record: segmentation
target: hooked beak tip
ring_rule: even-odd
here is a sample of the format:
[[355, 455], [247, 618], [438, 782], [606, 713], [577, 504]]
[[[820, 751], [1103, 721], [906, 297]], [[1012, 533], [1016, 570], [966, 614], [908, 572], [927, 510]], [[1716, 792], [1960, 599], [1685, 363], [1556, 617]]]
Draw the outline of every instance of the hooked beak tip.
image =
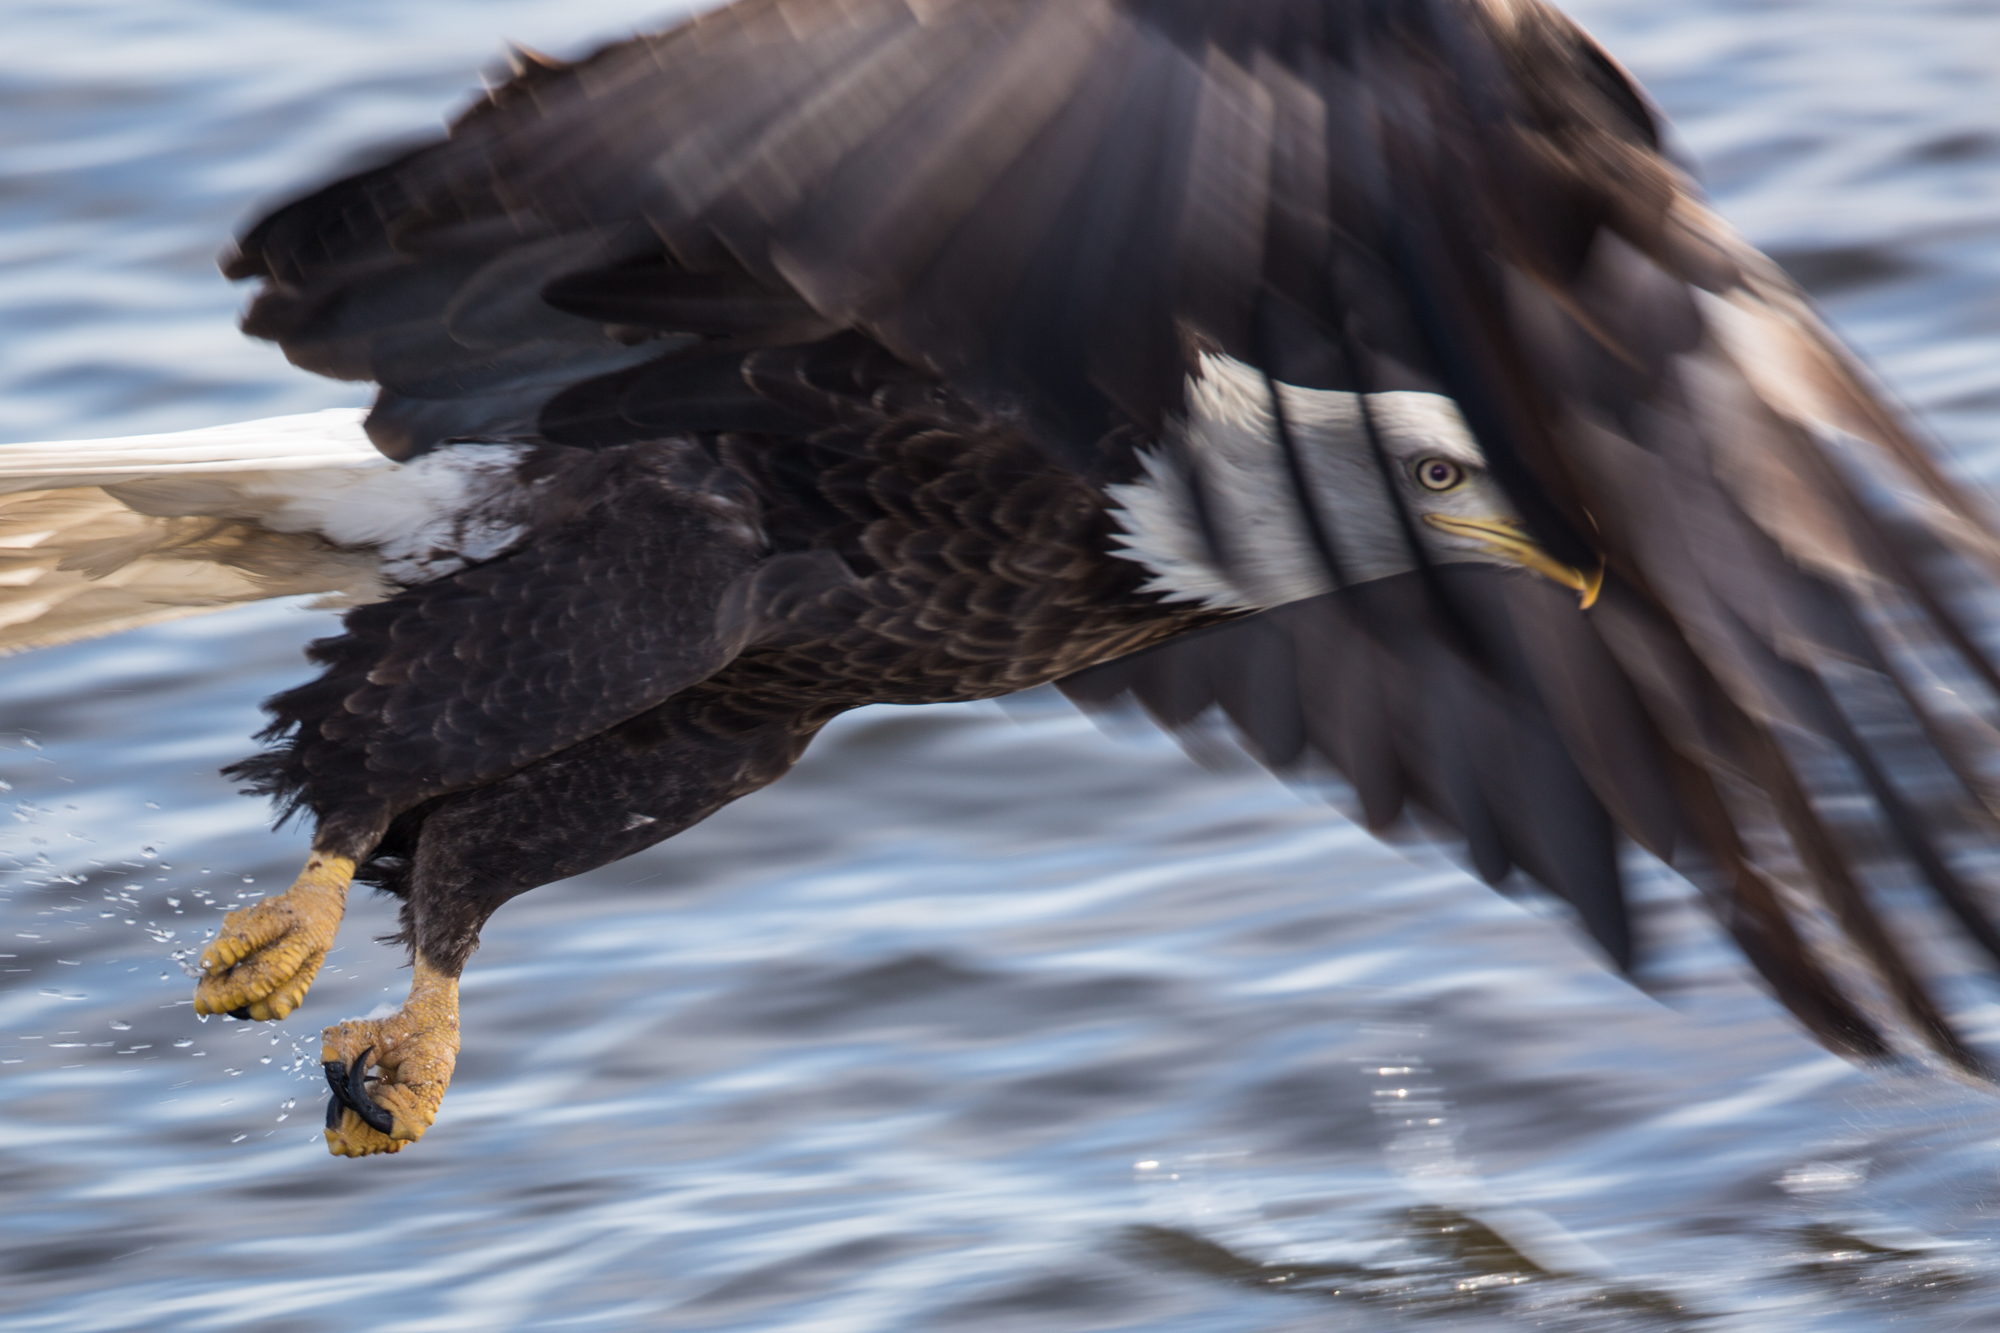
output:
[[1581, 594], [1579, 609], [1588, 610], [1596, 603], [1602, 591], [1605, 574], [1605, 565], [1600, 561], [1597, 569], [1584, 577], [1583, 585], [1579, 590]]
[[1580, 609], [1588, 610], [1596, 603], [1602, 591], [1605, 570], [1601, 561], [1595, 571], [1587, 572], [1554, 560], [1529, 538], [1519, 524], [1510, 519], [1475, 519], [1439, 514], [1427, 514], [1422, 517], [1427, 524], [1452, 535], [1477, 541], [1490, 553], [1503, 558], [1506, 563], [1530, 570], [1578, 593]]

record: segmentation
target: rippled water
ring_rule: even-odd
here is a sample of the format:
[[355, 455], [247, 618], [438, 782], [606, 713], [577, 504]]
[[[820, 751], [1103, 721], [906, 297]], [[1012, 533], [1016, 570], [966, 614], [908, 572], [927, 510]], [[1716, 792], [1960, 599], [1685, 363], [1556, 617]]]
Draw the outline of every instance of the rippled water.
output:
[[[465, 1055], [432, 1137], [399, 1158], [336, 1162], [320, 1146], [316, 1028], [402, 994], [385, 903], [359, 901], [305, 1012], [278, 1026], [194, 1020], [176, 960], [239, 898], [283, 885], [304, 849], [214, 774], [246, 749], [258, 698], [303, 674], [297, 651], [329, 618], [269, 605], [0, 663], [0, 773], [14, 818], [0, 835], [0, 1309], [7, 1329], [1310, 1329], [1397, 1326], [1768, 1329], [1984, 1326], [2000, 1316], [2000, 1098], [1952, 1084], [1863, 1073], [1818, 1052], [1761, 998], [1671, 883], [1651, 885], [1657, 1003], [1606, 975], [1546, 913], [1496, 897], [1437, 858], [1388, 850], [1256, 772], [1205, 773], [1154, 736], [1105, 737], [1058, 702], [859, 712], [834, 727], [792, 777], [656, 851], [516, 901], [494, 921], [464, 986]], [[212, 253], [255, 203], [454, 106], [506, 37], [562, 53], [659, 12], [620, 0], [314, 4], [180, 0], [171, 5], [6, 3], [0, 110], [0, 438], [105, 437], [362, 401], [239, 339]], [[2000, 19], [1989, 2], [1590, 0], [1578, 11], [1669, 107], [1727, 212], [1788, 263], [1977, 476], [2000, 479]]]

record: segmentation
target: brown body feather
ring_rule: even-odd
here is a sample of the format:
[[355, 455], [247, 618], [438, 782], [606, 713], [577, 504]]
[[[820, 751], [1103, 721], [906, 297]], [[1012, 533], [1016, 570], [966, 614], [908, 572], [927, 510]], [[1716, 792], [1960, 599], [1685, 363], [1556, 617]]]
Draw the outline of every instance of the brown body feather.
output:
[[[1617, 856], [1619, 833], [1688, 872], [1783, 1001], [1837, 1048], [1880, 1054], [1900, 1028], [1971, 1069], [1910, 943], [1875, 905], [1882, 887], [1923, 880], [1973, 940], [1997, 942], [1965, 852], [1990, 843], [1999, 677], [1980, 642], [1996, 540], [1986, 507], [1951, 484], [1779, 273], [1705, 210], [1639, 91], [1574, 24], [1526, 0], [746, 0], [565, 67], [536, 62], [427, 146], [280, 209], [246, 233], [228, 271], [265, 282], [245, 324], [309, 369], [383, 385], [369, 430], [398, 459], [467, 437], [534, 443], [558, 504], [514, 554], [353, 614], [321, 680], [276, 702], [291, 748], [252, 765], [411, 899], [410, 938], [453, 968], [499, 898], [654, 840], [781, 772], [827, 716], [858, 703], [985, 697], [1064, 675], [1084, 699], [1135, 698], [1176, 728], [1219, 706], [1270, 765], [1340, 770], [1376, 827], [1415, 807], [1456, 832], [1489, 879], [1520, 869], [1560, 892], [1619, 963], [1633, 954]], [[1119, 553], [1108, 487], [1139, 475], [1138, 449], [1167, 448], [1199, 351], [1309, 390], [1432, 392], [1453, 400], [1526, 529], [1558, 561], [1607, 571], [1595, 608], [1517, 573], [1432, 568], [1412, 534], [1411, 573], [1242, 617], [1141, 591], [1145, 571]], [[1232, 554], [1191, 480], [1217, 567]], [[1297, 496], [1329, 566], [1328, 515]], [[1946, 775], [1916, 784], [1908, 755]]]

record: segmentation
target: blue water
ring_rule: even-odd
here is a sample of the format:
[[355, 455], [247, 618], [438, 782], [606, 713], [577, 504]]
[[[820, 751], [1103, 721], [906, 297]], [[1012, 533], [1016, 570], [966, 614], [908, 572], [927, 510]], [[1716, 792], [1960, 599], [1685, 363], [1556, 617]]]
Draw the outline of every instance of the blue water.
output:
[[[859, 712], [833, 727], [792, 777], [656, 851], [514, 902], [492, 924], [464, 984], [465, 1053], [433, 1134], [400, 1157], [336, 1162], [321, 1146], [317, 1027], [401, 996], [385, 904], [359, 901], [306, 1010], [277, 1026], [193, 1018], [179, 961], [238, 899], [285, 884], [304, 848], [214, 773], [248, 749], [258, 698], [305, 674], [298, 648], [332, 624], [327, 614], [270, 604], [0, 664], [0, 1044], [0, 1324], [10, 1330], [907, 1329], [1683, 1328], [1727, 1330], [1987, 1327], [2000, 1317], [2000, 1097], [1949, 1082], [1851, 1069], [1797, 1036], [1669, 880], [1647, 881], [1653, 1000], [1601, 971], [1549, 908], [1503, 900], [1422, 849], [1390, 850], [1252, 769], [1207, 772], [1150, 734], [1105, 736], [1058, 701]], [[6, 4], [0, 84], [0, 438], [104, 437], [362, 402], [362, 390], [309, 378], [232, 330], [242, 296], [215, 275], [213, 253], [256, 205], [378, 141], [438, 123], [510, 39], [565, 54], [659, 14], [657, 3], [116, 3]], [[1839, 325], [1975, 476], [2000, 483], [2000, 14], [1989, 3], [1591, 1], [1577, 11], [1665, 102], [1726, 212], [1816, 289]]]

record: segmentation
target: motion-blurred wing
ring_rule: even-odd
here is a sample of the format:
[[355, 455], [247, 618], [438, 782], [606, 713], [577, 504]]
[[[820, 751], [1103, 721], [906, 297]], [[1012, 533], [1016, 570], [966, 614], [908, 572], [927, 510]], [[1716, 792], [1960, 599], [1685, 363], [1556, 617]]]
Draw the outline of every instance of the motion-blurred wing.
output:
[[[862, 335], [910, 368], [1035, 431], [1051, 456], [1103, 482], [1130, 481], [1133, 442], [1171, 431], [1199, 352], [1220, 351], [1279, 384], [1364, 395], [1408, 390], [1452, 399], [1520, 519], [1556, 561], [1606, 571], [1603, 597], [1587, 611], [1521, 579], [1431, 569], [1412, 538], [1411, 575], [1274, 609], [1078, 687], [1100, 698], [1134, 691], [1171, 726], [1217, 701], [1277, 766], [1314, 754], [1348, 773], [1377, 820], [1415, 802], [1458, 829], [1489, 874], [1517, 864], [1567, 894], [1615, 958], [1630, 948], [1607, 821], [1690, 872], [1779, 994], [1837, 1047], [1879, 1052], [1884, 1024], [1904, 1023], [1969, 1067], [1914, 959], [1934, 952], [1876, 911], [1882, 892], [1925, 883], [1964, 936], [1999, 953], [1973, 863], [1990, 847], [1999, 680], [1981, 640], [1996, 552], [1988, 513], [1941, 476], [1778, 272], [1713, 218], [1667, 156], [1646, 101], [1585, 34], [1530, 0], [744, 0], [662, 34], [616, 45], [572, 66], [532, 61], [433, 144], [277, 211], [245, 235], [228, 271], [266, 281], [246, 324], [308, 368], [383, 385], [368, 432], [399, 459], [468, 436], [600, 445], [685, 431], [793, 432], [778, 400], [746, 389], [746, 352]], [[1343, 588], [1333, 543], [1321, 542], [1326, 587]], [[1295, 499], [1310, 528], [1329, 521], [1303, 486]], [[1209, 533], [1215, 565], [1227, 575], [1229, 533]]]

